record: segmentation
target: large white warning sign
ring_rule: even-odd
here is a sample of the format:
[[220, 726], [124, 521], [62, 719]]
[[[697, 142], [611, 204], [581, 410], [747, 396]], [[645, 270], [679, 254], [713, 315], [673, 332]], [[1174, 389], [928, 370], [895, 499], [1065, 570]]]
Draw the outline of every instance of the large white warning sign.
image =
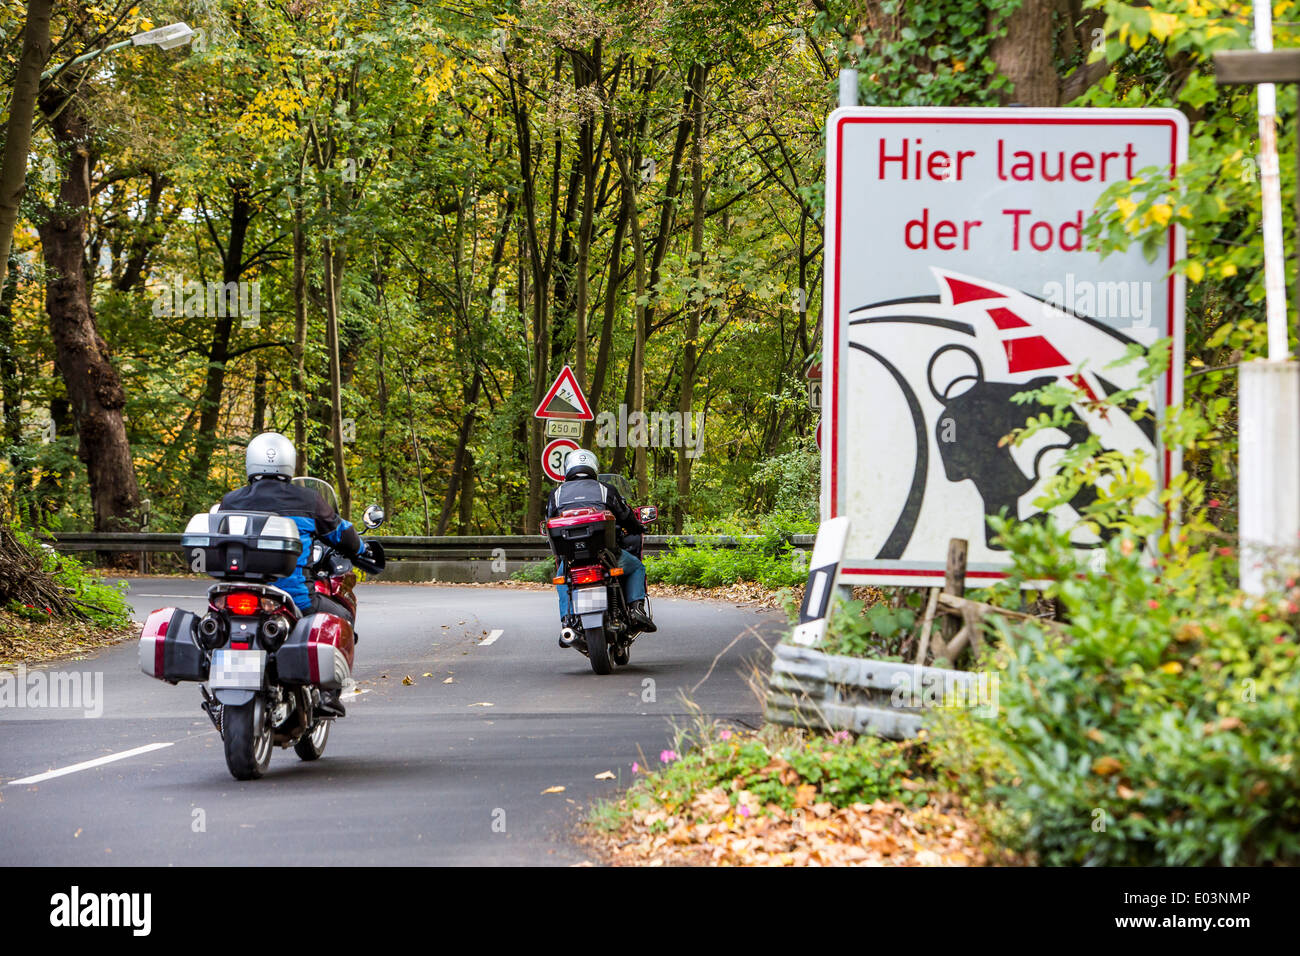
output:
[[[1146, 454], [1147, 469], [1166, 485], [1181, 463], [1159, 446], [1157, 414], [1182, 398], [1183, 283], [1169, 268], [1183, 255], [1181, 234], [1172, 226], [1156, 261], [1147, 261], [1137, 243], [1125, 254], [1100, 255], [1088, 249], [1082, 230], [1102, 191], [1119, 180], [1171, 175], [1186, 158], [1187, 122], [1176, 110], [848, 108], [830, 114], [827, 145], [823, 416], [830, 425], [822, 462], [822, 516], [852, 518], [840, 579], [848, 583], [941, 584], [950, 538], [967, 539], [970, 583], [1001, 577], [1010, 561], [992, 540], [985, 518], [1003, 512], [1026, 521], [1046, 518], [1033, 503], [1068, 449], [1095, 434], [1105, 448]], [[1171, 368], [1149, 397], [1152, 414], [1137, 418], [1098, 409], [1095, 400], [1138, 385], [1139, 364], [1113, 365], [1134, 342], [1146, 345], [1166, 336], [1174, 342]], [[1019, 448], [1001, 440], [1046, 408], [1012, 401], [1013, 396], [1058, 381], [1078, 390], [1072, 426], [1039, 434]], [[1071, 527], [1096, 493], [1085, 488], [1054, 517]], [[1079, 529], [1072, 540], [1083, 550], [1101, 545], [1099, 537]]]

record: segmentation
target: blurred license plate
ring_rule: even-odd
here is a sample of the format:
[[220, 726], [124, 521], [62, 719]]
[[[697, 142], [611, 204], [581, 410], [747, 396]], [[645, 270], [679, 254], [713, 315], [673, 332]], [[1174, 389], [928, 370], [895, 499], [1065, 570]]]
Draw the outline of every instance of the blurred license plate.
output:
[[241, 650], [221, 649], [213, 653], [208, 684], [214, 689], [242, 689], [257, 690], [262, 688], [266, 657], [266, 652], [262, 650]]
[[606, 590], [604, 586], [590, 588], [575, 589], [572, 600], [574, 612], [579, 614], [589, 612], [605, 610], [608, 606]]

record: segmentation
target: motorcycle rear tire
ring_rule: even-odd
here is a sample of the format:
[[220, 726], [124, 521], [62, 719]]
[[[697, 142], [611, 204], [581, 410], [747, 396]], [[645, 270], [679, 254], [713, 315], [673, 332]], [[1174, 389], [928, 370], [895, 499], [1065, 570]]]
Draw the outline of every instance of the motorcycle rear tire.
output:
[[260, 778], [268, 767], [273, 747], [272, 730], [266, 721], [264, 705], [260, 699], [256, 698], [248, 703], [234, 706], [226, 704], [222, 709], [222, 732], [226, 761], [232, 776], [239, 780], [248, 780]]
[[303, 735], [294, 745], [295, 753], [304, 761], [313, 761], [318, 759], [323, 755], [329, 735], [331, 720], [320, 720], [310, 732]]
[[612, 668], [609, 645], [605, 634], [602, 629], [587, 630], [586, 639], [589, 660], [593, 671], [599, 675], [607, 675], [612, 673]]

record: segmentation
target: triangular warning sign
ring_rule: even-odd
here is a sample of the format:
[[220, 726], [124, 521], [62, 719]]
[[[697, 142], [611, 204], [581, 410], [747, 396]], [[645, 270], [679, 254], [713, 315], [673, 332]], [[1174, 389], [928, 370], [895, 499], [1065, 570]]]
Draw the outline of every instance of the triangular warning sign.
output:
[[534, 413], [535, 417], [546, 419], [563, 419], [583, 421], [591, 421], [594, 416], [571, 368], [567, 364], [559, 374]]

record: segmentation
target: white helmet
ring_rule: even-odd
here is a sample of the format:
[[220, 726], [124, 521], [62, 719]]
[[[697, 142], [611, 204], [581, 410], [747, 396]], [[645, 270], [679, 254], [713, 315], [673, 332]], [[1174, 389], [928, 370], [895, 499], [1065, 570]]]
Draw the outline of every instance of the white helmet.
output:
[[273, 432], [266, 432], [257, 436], [248, 443], [246, 454], [246, 475], [250, 480], [255, 476], [273, 476], [290, 479], [294, 476], [296, 469], [296, 452], [291, 442], [283, 435]]
[[585, 449], [576, 449], [566, 456], [564, 466], [566, 480], [582, 477], [596, 478], [599, 470], [598, 461], [594, 453]]

